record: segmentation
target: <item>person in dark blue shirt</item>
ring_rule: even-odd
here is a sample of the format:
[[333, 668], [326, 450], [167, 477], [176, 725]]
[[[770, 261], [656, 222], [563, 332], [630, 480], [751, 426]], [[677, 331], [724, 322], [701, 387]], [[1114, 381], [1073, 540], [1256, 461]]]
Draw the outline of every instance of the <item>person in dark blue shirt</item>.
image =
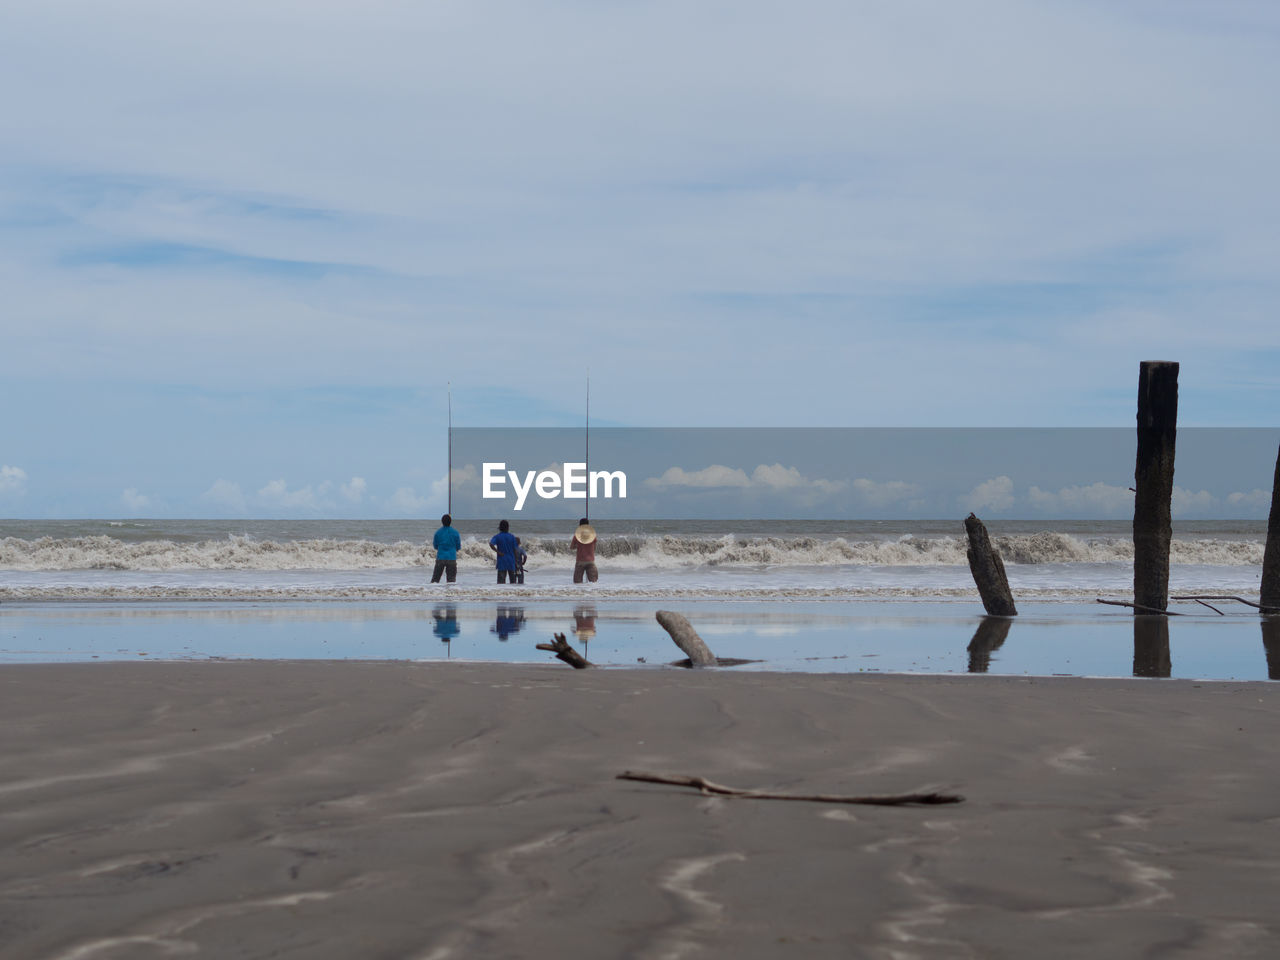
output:
[[442, 526], [434, 533], [433, 544], [436, 551], [436, 559], [431, 582], [439, 583], [442, 571], [447, 574], [447, 582], [452, 583], [456, 581], [457, 565], [457, 551], [461, 546], [460, 534], [451, 526], [451, 516], [445, 513], [441, 518]]
[[509, 532], [509, 524], [508, 520], [501, 520], [499, 526], [499, 533], [490, 539], [489, 544], [496, 554], [497, 577], [497, 583], [502, 584], [506, 581], [514, 585], [517, 581], [516, 572], [518, 567], [517, 556], [519, 549], [519, 540]]

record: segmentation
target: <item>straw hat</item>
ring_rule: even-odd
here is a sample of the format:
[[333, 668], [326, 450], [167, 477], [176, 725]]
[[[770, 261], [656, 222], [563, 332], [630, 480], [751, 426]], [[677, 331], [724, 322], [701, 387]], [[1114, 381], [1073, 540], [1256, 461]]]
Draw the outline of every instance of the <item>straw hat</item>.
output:
[[575, 531], [574, 537], [579, 543], [586, 544], [590, 544], [596, 540], [596, 531], [588, 524], [580, 524]]

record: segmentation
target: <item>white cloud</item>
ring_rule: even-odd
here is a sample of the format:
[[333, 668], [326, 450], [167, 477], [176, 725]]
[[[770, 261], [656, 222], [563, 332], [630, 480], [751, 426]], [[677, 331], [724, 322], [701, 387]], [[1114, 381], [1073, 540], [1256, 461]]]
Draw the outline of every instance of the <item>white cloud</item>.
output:
[[121, 492], [121, 500], [127, 510], [134, 514], [139, 514], [150, 505], [150, 498], [146, 495], [140, 493], [136, 488], [130, 487]]
[[452, 471], [431, 482], [430, 491], [423, 500], [423, 504], [436, 504], [443, 507], [447, 504], [449, 489], [448, 481], [451, 475], [453, 489], [460, 490], [466, 485], [473, 489], [477, 489], [480, 481], [478, 472], [474, 464], [468, 464], [463, 467], [454, 467]]
[[1033, 485], [1029, 490], [1027, 499], [1032, 507], [1041, 512], [1067, 515], [1080, 514], [1111, 516], [1133, 511], [1134, 493], [1126, 487], [1111, 485], [1099, 481], [1088, 485], [1076, 485], [1063, 487], [1056, 491], [1047, 491]]
[[712, 488], [753, 489], [774, 492], [784, 491], [828, 495], [846, 488], [844, 481], [833, 481], [823, 478], [809, 479], [796, 468], [776, 463], [757, 465], [749, 476], [744, 469], [714, 464], [696, 471], [687, 471], [680, 467], [670, 467], [659, 477], [648, 478], [643, 482], [647, 487], [655, 489], [678, 488]]
[[1173, 490], [1172, 505], [1172, 515], [1177, 516], [1206, 511], [1217, 505], [1218, 501], [1216, 497], [1207, 490], [1193, 491], [1175, 486]]
[[1225, 498], [1228, 504], [1238, 507], [1270, 509], [1272, 497], [1272, 491], [1257, 488], [1248, 492], [1232, 492]]
[[386, 505], [391, 512], [406, 515], [412, 515], [424, 513], [431, 505], [435, 498], [420, 497], [412, 487], [403, 486], [396, 489], [394, 493], [386, 500]]
[[1009, 509], [1015, 502], [1012, 479], [1003, 475], [986, 480], [979, 484], [966, 495], [960, 497], [961, 504], [973, 513], [982, 510], [997, 512]]
[[310, 484], [290, 491], [284, 479], [278, 479], [269, 482], [257, 491], [257, 499], [261, 504], [275, 509], [311, 511], [321, 511], [333, 506], [326, 497], [330, 486], [327, 481], [314, 489]]
[[201, 496], [201, 500], [229, 514], [236, 516], [244, 516], [246, 512], [246, 500], [239, 484], [219, 477]]
[[749, 487], [752, 482], [744, 470], [716, 464], [696, 471], [687, 471], [680, 467], [670, 467], [659, 477], [644, 480], [646, 486], [659, 489], [673, 487], [710, 488], [730, 487], [739, 488]]
[[27, 472], [20, 467], [3, 464], [0, 468], [0, 495], [20, 495], [26, 492]]
[[879, 482], [864, 478], [856, 478], [852, 484], [854, 492], [868, 505], [875, 507], [881, 507], [908, 500], [919, 493], [919, 487], [914, 484], [899, 480]]
[[341, 484], [340, 489], [340, 493], [347, 501], [357, 504], [361, 502], [367, 490], [367, 484], [364, 478], [356, 476], [352, 478], [349, 482]]

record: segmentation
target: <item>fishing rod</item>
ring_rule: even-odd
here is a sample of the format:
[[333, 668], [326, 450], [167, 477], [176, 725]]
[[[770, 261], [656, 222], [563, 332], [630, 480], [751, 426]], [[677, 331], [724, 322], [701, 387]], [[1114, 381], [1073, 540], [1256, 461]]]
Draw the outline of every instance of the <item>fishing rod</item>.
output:
[[586, 399], [585, 434], [585, 461], [584, 465], [587, 479], [586, 501], [585, 514], [588, 521], [590, 520], [591, 485], [590, 480], [589, 437], [590, 379], [588, 367], [586, 381]]
[[447, 513], [451, 514], [452, 468], [452, 414], [451, 391], [451, 382], [447, 383], [448, 401], [447, 454]]

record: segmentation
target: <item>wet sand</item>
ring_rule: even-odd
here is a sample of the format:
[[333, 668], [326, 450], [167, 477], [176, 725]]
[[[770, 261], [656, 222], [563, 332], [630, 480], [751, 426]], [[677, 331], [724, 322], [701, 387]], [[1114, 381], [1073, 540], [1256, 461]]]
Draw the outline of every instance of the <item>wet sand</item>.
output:
[[[271, 957], [275, 958], [622, 957], [1273, 957], [1280, 886], [1280, 687], [1264, 683], [776, 674], [658, 670], [574, 671], [558, 666], [306, 662], [36, 664], [0, 667], [0, 957], [19, 958]], [[615, 780], [626, 768], [693, 774], [734, 786], [805, 792], [875, 793], [938, 789], [964, 793], [965, 804], [932, 808], [880, 808], [703, 797], [684, 789]]]

